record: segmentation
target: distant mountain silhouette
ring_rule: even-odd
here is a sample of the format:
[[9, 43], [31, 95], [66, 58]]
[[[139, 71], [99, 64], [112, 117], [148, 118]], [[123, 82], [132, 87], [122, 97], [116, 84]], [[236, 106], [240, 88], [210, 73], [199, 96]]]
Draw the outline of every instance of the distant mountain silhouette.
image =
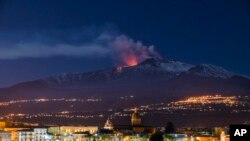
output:
[[183, 97], [208, 94], [216, 94], [218, 93], [228, 95], [250, 95], [250, 80], [248, 77], [239, 75], [216, 66], [206, 64], [194, 65], [189, 64], [178, 61], [174, 61], [163, 59], [155, 59], [151, 58], [135, 66], [118, 68], [113, 68], [89, 72], [69, 74], [63, 74], [56, 76], [17, 84], [11, 87], [0, 89], [0, 99], [49, 98], [74, 97], [80, 97], [97, 96], [107, 98], [128, 95], [135, 95], [143, 100], [146, 97], [152, 100], [158, 98], [162, 99], [172, 97]]

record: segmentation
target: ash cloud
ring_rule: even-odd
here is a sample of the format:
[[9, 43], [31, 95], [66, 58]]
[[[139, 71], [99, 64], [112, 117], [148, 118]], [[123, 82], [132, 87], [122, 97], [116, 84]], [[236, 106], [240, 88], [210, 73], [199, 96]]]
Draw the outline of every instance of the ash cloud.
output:
[[111, 43], [112, 49], [113, 47], [114, 54], [118, 62], [118, 64], [123, 64], [128, 66], [133, 65], [135, 65], [145, 60], [146, 59], [153, 57], [159, 57], [159, 55], [155, 50], [154, 46], [152, 45], [149, 46], [143, 45], [144, 44], [140, 41], [135, 41], [132, 39], [124, 35], [119, 35], [121, 36], [116, 37], [114, 41], [112, 42]]
[[[30, 36], [31, 40], [22, 37], [22, 35], [18, 34], [21, 38], [16, 38], [19, 40], [13, 41], [9, 38], [6, 41], [0, 40], [0, 59], [3, 60], [11, 59], [34, 58], [45, 58], [58, 56], [77, 57], [89, 57], [87, 58], [97, 57], [102, 58], [109, 57], [113, 58], [116, 65], [129, 65], [128, 61], [132, 59], [138, 63], [148, 58], [153, 57], [157, 57], [160, 55], [155, 51], [154, 46], [148, 46], [144, 45], [141, 41], [136, 41], [129, 37], [125, 35], [112, 32], [105, 31], [96, 33], [94, 35], [88, 36], [86, 32], [80, 33], [78, 30], [77, 34], [69, 34], [68, 37], [65, 37], [65, 32], [63, 38], [57, 38], [52, 37], [42, 34], [37, 34]], [[69, 40], [73, 38], [75, 40]]]

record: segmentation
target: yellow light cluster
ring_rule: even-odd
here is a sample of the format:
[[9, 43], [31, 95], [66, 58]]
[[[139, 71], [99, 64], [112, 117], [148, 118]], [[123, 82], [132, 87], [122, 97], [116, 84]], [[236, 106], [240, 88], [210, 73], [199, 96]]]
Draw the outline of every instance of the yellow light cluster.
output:
[[12, 105], [22, 103], [36, 103], [51, 102], [82, 102], [80, 103], [89, 102], [100, 102], [103, 100], [99, 98], [95, 98], [79, 99], [74, 98], [70, 99], [61, 98], [55, 99], [48, 99], [40, 98], [42, 99], [38, 99], [24, 100], [16, 100], [6, 101], [0, 102], [0, 107]]
[[234, 96], [228, 96], [214, 95], [216, 96], [206, 95], [208, 96], [203, 96], [193, 97], [187, 98], [187, 99], [171, 103], [174, 104], [221, 104], [232, 105], [236, 103], [237, 102], [237, 98]]

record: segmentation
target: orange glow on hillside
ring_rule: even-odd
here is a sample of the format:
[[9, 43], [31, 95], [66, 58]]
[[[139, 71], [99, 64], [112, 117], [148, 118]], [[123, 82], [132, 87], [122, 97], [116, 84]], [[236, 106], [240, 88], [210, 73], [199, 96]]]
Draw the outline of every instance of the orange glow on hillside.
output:
[[138, 64], [138, 60], [136, 56], [132, 55], [128, 55], [124, 57], [124, 61], [127, 67], [128, 66], [134, 66]]

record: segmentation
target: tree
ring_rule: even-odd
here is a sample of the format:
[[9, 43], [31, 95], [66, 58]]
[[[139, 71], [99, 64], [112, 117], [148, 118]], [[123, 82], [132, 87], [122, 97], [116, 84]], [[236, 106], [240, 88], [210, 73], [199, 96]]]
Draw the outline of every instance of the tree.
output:
[[173, 123], [172, 122], [168, 122], [165, 128], [165, 133], [168, 133], [166, 134], [170, 133], [174, 133], [175, 132], [175, 128]]
[[157, 132], [153, 134], [150, 136], [150, 141], [163, 141], [163, 134], [161, 132]]

